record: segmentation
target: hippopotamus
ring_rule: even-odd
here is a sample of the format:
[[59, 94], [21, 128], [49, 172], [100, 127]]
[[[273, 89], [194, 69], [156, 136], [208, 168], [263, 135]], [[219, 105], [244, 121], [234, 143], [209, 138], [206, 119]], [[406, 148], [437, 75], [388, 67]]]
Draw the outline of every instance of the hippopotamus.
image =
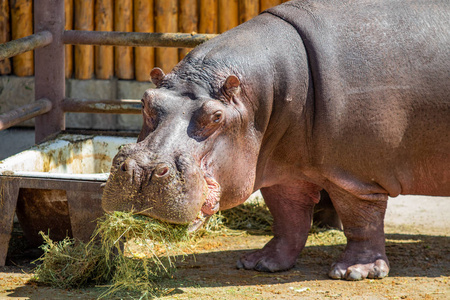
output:
[[318, 203], [320, 190], [326, 190], [342, 222], [347, 244], [343, 253], [330, 268], [330, 278], [353, 280], [386, 277], [389, 271], [389, 263], [385, 252], [384, 219], [388, 198], [406, 194], [450, 196], [450, 2], [437, 0], [374, 0], [368, 1], [302, 0], [288, 2], [275, 7], [195, 48], [168, 75], [156, 67], [149, 73], [156, 88], [146, 90], [142, 99], [143, 126], [136, 144], [124, 146], [113, 159], [110, 176], [104, 190], [102, 205], [105, 211], [130, 210], [170, 223], [189, 224], [193, 230], [219, 210], [226, 210], [241, 204], [256, 190], [260, 190], [273, 218], [273, 238], [260, 250], [245, 254], [237, 262], [238, 268], [269, 272], [282, 271], [293, 267], [307, 239], [314, 206]]

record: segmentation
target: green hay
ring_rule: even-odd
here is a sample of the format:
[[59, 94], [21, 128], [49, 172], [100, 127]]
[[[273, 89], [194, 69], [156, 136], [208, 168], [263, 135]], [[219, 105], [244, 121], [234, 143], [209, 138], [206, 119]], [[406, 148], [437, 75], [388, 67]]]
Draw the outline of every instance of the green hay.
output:
[[116, 294], [130, 293], [137, 296], [141, 299], [164, 295], [169, 292], [162, 284], [164, 279], [172, 278], [175, 268], [175, 257], [184, 257], [184, 249], [197, 238], [203, 235], [226, 234], [242, 234], [242, 229], [252, 234], [270, 233], [272, 218], [262, 199], [255, 201], [248, 202], [233, 209], [216, 214], [210, 218], [208, 223], [197, 234], [189, 235], [187, 225], [174, 225], [128, 212], [116, 212], [106, 215], [97, 221], [97, 227], [89, 244], [67, 238], [60, 242], [54, 242], [46, 235], [41, 233], [44, 239], [44, 243], [41, 247], [44, 251], [44, 255], [37, 260], [39, 264], [35, 270], [35, 275], [32, 280], [38, 283], [60, 288], [77, 288], [89, 286], [101, 286], [107, 288], [99, 298], [104, 298]]
[[[176, 225], [129, 213], [115, 212], [102, 221], [97, 222], [97, 229], [93, 236], [100, 236], [102, 248], [106, 253], [112, 249], [119, 254], [113, 256], [115, 269], [110, 288], [103, 296], [125, 291], [140, 292], [144, 298], [163, 294], [167, 292], [159, 283], [162, 279], [171, 278], [176, 269], [175, 264], [175, 255], [184, 254], [182, 250], [190, 239], [187, 225]], [[107, 257], [111, 257], [113, 253], [109, 252]], [[133, 249], [130, 245], [134, 245]]]
[[[44, 255], [37, 261], [42, 263], [36, 268], [33, 281], [59, 288], [76, 288], [93, 285], [102, 285], [108, 288], [100, 297], [100, 298], [123, 292], [132, 292], [140, 294], [140, 298], [148, 298], [168, 292], [158, 283], [165, 278], [170, 278], [175, 270], [175, 255], [183, 254], [182, 249], [189, 238], [186, 225], [173, 225], [131, 213], [115, 212], [99, 220], [91, 241], [87, 244], [67, 238], [60, 242], [54, 242], [46, 235], [41, 233], [44, 239], [44, 243], [41, 247], [44, 251]], [[131, 248], [131, 244], [138, 245], [137, 249]]]
[[40, 247], [44, 250], [44, 256], [37, 260], [43, 262], [37, 267], [34, 280], [40, 283], [44, 283], [59, 288], [67, 288], [80, 287], [92, 284], [102, 283], [107, 280], [108, 274], [104, 270], [108, 268], [103, 253], [99, 247], [93, 247], [91, 243], [87, 245], [81, 242], [76, 241], [67, 237], [62, 242], [53, 242], [49, 237], [42, 232], [40, 232], [44, 240], [44, 244]]

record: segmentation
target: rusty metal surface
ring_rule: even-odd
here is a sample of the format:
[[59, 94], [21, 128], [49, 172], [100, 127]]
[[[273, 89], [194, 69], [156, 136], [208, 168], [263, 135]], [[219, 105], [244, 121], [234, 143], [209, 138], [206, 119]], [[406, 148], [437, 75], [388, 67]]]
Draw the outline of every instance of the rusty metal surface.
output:
[[68, 234], [73, 237], [87, 242], [96, 226], [95, 220], [104, 214], [101, 206], [102, 182], [97, 182], [74, 180], [66, 180], [46, 179], [0, 176], [0, 266], [4, 266], [8, 249], [14, 214], [16, 210], [19, 219], [20, 225], [24, 232], [27, 239], [31, 244], [38, 245], [42, 244], [42, 240], [38, 232], [41, 230], [47, 233], [50, 229], [51, 237], [57, 240], [62, 240]]
[[67, 201], [69, 210], [72, 233], [74, 238], [87, 242], [89, 241], [96, 227], [96, 220], [104, 215], [104, 212], [101, 206], [102, 191], [99, 184], [94, 191], [74, 190], [67, 190]]
[[2, 44], [0, 44], [0, 61], [7, 58], [38, 48], [43, 47], [52, 43], [53, 37], [50, 31], [42, 31], [32, 35]]
[[37, 32], [45, 30], [49, 31], [53, 36], [53, 41], [50, 45], [35, 50], [35, 99], [48, 98], [52, 103], [52, 110], [44, 115], [37, 116], [35, 120], [35, 142], [39, 143], [65, 129], [65, 118], [61, 103], [65, 96], [65, 71], [64, 67], [65, 53], [65, 47], [62, 41], [65, 23], [64, 1], [44, 0], [40, 0], [34, 7], [34, 12], [35, 22], [34, 27]]
[[17, 202], [19, 191], [19, 182], [8, 178], [0, 178], [0, 267], [5, 265], [6, 257], [7, 253], [13, 225], [13, 220]]
[[21, 188], [19, 192], [16, 209], [17, 217], [29, 245], [35, 247], [42, 245], [43, 240], [39, 233], [41, 231], [49, 235], [51, 239], [57, 241], [62, 240], [67, 236], [72, 236], [72, 232], [66, 194], [66, 190], [35, 189], [33, 188]]
[[66, 112], [89, 113], [100, 113], [123, 114], [141, 114], [142, 105], [140, 100], [129, 100], [125, 99], [117, 100], [99, 100], [81, 99], [67, 98], [63, 100], [63, 110]]
[[2, 130], [18, 124], [22, 122], [35, 117], [41, 115], [50, 111], [52, 107], [52, 103], [47, 99], [40, 99], [33, 103], [23, 106], [0, 115], [0, 130]]
[[110, 32], [92, 31], [69, 30], [64, 32], [64, 43], [76, 45], [82, 44], [93, 45], [135, 46], [167, 47], [188, 48], [193, 48], [202, 43], [218, 35], [215, 34], [200, 34], [178, 33], [153, 33], [131, 32], [120, 32], [114, 31]]

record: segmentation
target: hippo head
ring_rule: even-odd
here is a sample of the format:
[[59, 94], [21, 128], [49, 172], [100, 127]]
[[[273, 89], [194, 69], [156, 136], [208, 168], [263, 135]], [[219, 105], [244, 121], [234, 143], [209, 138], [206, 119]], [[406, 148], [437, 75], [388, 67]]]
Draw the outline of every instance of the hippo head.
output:
[[152, 70], [151, 77], [157, 88], [145, 91], [142, 101], [144, 124], [136, 144], [127, 145], [121, 148], [113, 160], [110, 176], [105, 186], [102, 201], [102, 205], [105, 211], [134, 211], [167, 222], [179, 224], [190, 223], [192, 229], [198, 228], [205, 219], [219, 210], [233, 207], [244, 202], [253, 191], [258, 150], [258, 135], [252, 126], [253, 112], [247, 107], [239, 78], [233, 74], [223, 74], [203, 68], [200, 73], [192, 64], [180, 64], [167, 76], [158, 67]]

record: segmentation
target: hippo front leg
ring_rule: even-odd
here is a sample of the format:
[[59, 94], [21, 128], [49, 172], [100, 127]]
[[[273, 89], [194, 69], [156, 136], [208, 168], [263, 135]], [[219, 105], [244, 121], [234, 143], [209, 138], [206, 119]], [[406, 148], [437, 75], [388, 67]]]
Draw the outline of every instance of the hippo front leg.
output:
[[342, 221], [345, 235], [347, 238], [347, 245], [339, 260], [332, 265], [329, 276], [334, 279], [359, 280], [366, 278], [379, 279], [387, 276], [389, 271], [389, 264], [385, 252], [384, 219], [385, 212], [387, 205], [387, 196], [381, 195], [373, 197], [380, 199], [368, 200], [363, 200], [356, 197], [343, 191], [336, 191], [330, 194], [334, 205]]
[[274, 237], [260, 250], [249, 253], [240, 258], [237, 264], [237, 268], [253, 269], [258, 271], [273, 272], [286, 270], [292, 268], [295, 264], [299, 254], [304, 247], [310, 230], [314, 205], [318, 202], [320, 188], [314, 185], [302, 181], [294, 186], [286, 186], [278, 185], [266, 188], [262, 188], [261, 192], [274, 220], [273, 227]]

